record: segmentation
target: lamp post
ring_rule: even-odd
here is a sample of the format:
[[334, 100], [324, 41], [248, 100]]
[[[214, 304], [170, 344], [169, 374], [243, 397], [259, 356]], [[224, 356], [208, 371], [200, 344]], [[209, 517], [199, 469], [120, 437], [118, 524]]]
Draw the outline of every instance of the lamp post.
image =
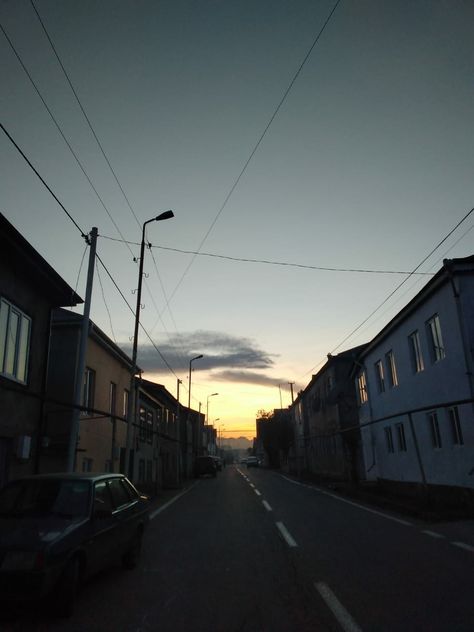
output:
[[206, 422], [209, 426], [209, 399], [210, 397], [219, 395], [220, 394], [216, 392], [207, 396], [207, 400], [206, 415]]
[[137, 398], [135, 378], [137, 370], [137, 360], [138, 338], [139, 325], [141, 305], [141, 298], [143, 275], [143, 269], [145, 242], [145, 231], [147, 224], [156, 221], [160, 221], [170, 219], [174, 217], [173, 211], [168, 210], [153, 218], [144, 222], [142, 228], [142, 235], [140, 251], [139, 268], [139, 274], [135, 315], [134, 335], [133, 339], [132, 356], [129, 403], [127, 415], [127, 428], [125, 466], [124, 464], [125, 473], [133, 478], [133, 472], [130, 471], [130, 455], [134, 425], [136, 422], [136, 402]]
[[[185, 439], [184, 451], [184, 462], [185, 474], [188, 475], [188, 424], [190, 420], [191, 402], [192, 363], [196, 360], [204, 358], [202, 354], [200, 354], [190, 359], [189, 364], [189, 373], [188, 396], [188, 407], [187, 416], [184, 435]], [[194, 436], [192, 446], [197, 444], [197, 442], [194, 442]], [[199, 416], [198, 418], [198, 429], [199, 427]]]

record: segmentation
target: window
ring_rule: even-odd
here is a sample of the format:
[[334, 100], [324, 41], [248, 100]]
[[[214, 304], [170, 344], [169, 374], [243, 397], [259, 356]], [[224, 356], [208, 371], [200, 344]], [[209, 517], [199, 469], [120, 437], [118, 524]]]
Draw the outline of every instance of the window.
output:
[[129, 397], [129, 391], [125, 389], [123, 393], [123, 401], [122, 414], [123, 418], [127, 419], [128, 415]]
[[147, 410], [146, 413], [146, 441], [150, 444], [154, 443], [153, 442], [153, 413], [151, 410]]
[[111, 494], [114, 507], [117, 508], [121, 507], [130, 503], [130, 497], [126, 489], [119, 478], [110, 479], [108, 483]]
[[113, 507], [112, 505], [112, 501], [108, 487], [106, 481], [100, 481], [95, 484], [94, 505], [94, 511], [102, 510], [103, 511], [112, 511]]
[[452, 440], [453, 444], [458, 445], [463, 445], [464, 443], [462, 429], [459, 416], [458, 407], [453, 407], [448, 409], [448, 414], [450, 423]]
[[394, 447], [391, 427], [387, 427], [383, 430], [385, 431], [385, 435], [387, 450], [390, 454], [394, 452]]
[[395, 359], [392, 349], [385, 356], [386, 362], [387, 372], [389, 384], [391, 388], [392, 388], [398, 385], [398, 379], [396, 367]]
[[379, 360], [374, 364], [376, 377], [377, 382], [378, 392], [381, 393], [385, 391], [385, 382], [383, 366], [382, 362]]
[[420, 372], [424, 370], [424, 364], [422, 355], [421, 348], [420, 340], [418, 331], [414, 331], [409, 337], [409, 342], [413, 369], [415, 373]]
[[145, 461], [144, 459], [140, 459], [138, 465], [138, 479], [139, 483], [144, 483], [145, 481]]
[[367, 385], [365, 371], [364, 371], [357, 376], [357, 382], [359, 401], [360, 406], [368, 401]]
[[146, 441], [146, 411], [144, 407], [140, 407], [139, 414], [139, 440], [143, 442]]
[[407, 451], [407, 447], [405, 435], [404, 427], [403, 423], [400, 423], [395, 426], [397, 434], [398, 447], [398, 451]]
[[83, 458], [82, 467], [82, 471], [85, 472], [90, 472], [92, 471], [93, 463], [93, 459], [89, 458]]
[[31, 319], [12, 304], [4, 299], [0, 299], [0, 373], [6, 377], [26, 383], [27, 377], [27, 369], [30, 341]]
[[115, 416], [116, 412], [116, 398], [117, 386], [114, 382], [110, 382], [109, 391], [109, 411], [111, 415], [111, 416]]
[[440, 434], [438, 419], [437, 412], [433, 411], [427, 414], [429, 424], [430, 426], [432, 442], [433, 448], [438, 449], [442, 447], [441, 435]]
[[152, 462], [151, 460], [147, 460], [147, 464], [146, 477], [148, 483], [151, 483], [152, 481]]
[[437, 362], [445, 357], [445, 353], [441, 331], [440, 321], [438, 315], [434, 315], [431, 319], [427, 321], [428, 336], [430, 341], [431, 351], [432, 358], [433, 362]]
[[84, 376], [83, 391], [83, 396], [82, 405], [87, 409], [81, 414], [87, 414], [91, 411], [88, 409], [93, 409], [94, 405], [95, 383], [95, 371], [89, 368], [86, 368]]

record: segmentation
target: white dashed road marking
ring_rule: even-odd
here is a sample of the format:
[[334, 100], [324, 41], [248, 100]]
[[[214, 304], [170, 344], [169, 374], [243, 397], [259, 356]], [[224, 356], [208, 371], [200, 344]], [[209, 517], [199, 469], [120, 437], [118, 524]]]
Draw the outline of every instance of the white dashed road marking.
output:
[[435, 532], [428, 530], [423, 530], [422, 533], [423, 533], [430, 536], [434, 538], [443, 539], [445, 536], [436, 532]]
[[261, 492], [260, 492], [256, 489], [254, 489], [256, 495], [261, 496]]
[[282, 522], [276, 522], [276, 525], [280, 532], [283, 537], [287, 543], [289, 547], [296, 547], [298, 546], [296, 542], [290, 534], [285, 526]]
[[473, 552], [474, 552], [474, 546], [469, 545], [462, 542], [452, 542], [453, 545], [468, 551]]
[[262, 503], [265, 508], [268, 512], [271, 512], [272, 510], [272, 508], [266, 500], [263, 500]]
[[315, 583], [315, 588], [328, 606], [345, 632], [362, 632], [361, 628], [360, 628], [349, 613], [326, 584], [322, 582]]

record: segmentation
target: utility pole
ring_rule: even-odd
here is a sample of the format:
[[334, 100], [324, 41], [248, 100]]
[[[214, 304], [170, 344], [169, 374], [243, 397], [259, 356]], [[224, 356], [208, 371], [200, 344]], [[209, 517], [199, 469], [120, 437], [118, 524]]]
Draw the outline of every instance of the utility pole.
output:
[[181, 468], [180, 447], [181, 443], [180, 438], [181, 438], [180, 415], [180, 404], [179, 400], [180, 392], [180, 384], [182, 384], [182, 380], [177, 377], [177, 402], [176, 425], [176, 482], [178, 487], [180, 484], [180, 472]]
[[291, 393], [291, 399], [292, 405], [294, 402], [294, 396], [293, 387], [295, 383], [296, 382], [289, 382], [288, 384], [290, 385]]
[[85, 360], [89, 331], [90, 321], [89, 321], [95, 263], [96, 247], [98, 231], [97, 227], [93, 227], [88, 238], [88, 242], [90, 246], [88, 270], [85, 301], [82, 320], [80, 344], [75, 380], [74, 405], [68, 449], [67, 472], [74, 472], [75, 467], [77, 443], [79, 434], [80, 414], [79, 406], [81, 406], [85, 367]]

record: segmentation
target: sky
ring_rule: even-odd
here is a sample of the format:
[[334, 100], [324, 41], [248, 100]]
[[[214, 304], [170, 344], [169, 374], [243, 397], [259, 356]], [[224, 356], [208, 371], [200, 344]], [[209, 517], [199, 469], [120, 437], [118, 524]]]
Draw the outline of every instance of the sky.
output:
[[[189, 359], [202, 354], [192, 365], [191, 406], [207, 414], [223, 437], [254, 436], [257, 411], [289, 406], [292, 382], [295, 397], [324, 363], [327, 356], [369, 341], [421, 288], [448, 258], [474, 254], [474, 213], [461, 222], [474, 206], [474, 3], [470, 1], [320, 0], [101, 0], [0, 0], [0, 107], [2, 124], [64, 205], [80, 230], [59, 206], [5, 134], [0, 132], [0, 211], [81, 296], [85, 296], [88, 250], [81, 234], [98, 227], [98, 254], [90, 318], [126, 351], [131, 349], [142, 223], [171, 208], [175, 218], [147, 225], [142, 305], [138, 360], [146, 378], [161, 383], [176, 397], [178, 379], [182, 380], [180, 399], [187, 405]], [[78, 103], [50, 43], [51, 40], [83, 109]], [[408, 276], [434, 250], [415, 274]], [[460, 226], [435, 250], [460, 221]]]

